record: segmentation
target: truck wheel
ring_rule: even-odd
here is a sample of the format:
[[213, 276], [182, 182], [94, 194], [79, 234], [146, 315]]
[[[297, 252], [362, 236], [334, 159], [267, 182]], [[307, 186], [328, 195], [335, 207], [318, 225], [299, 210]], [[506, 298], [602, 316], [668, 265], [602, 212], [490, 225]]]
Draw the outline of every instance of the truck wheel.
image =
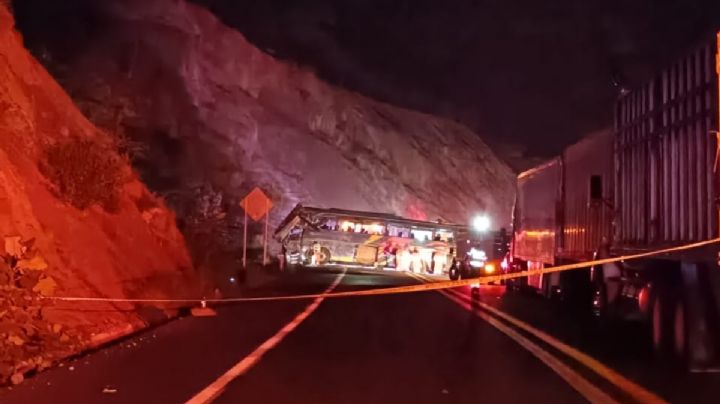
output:
[[653, 350], [658, 357], [667, 356], [671, 351], [674, 344], [674, 304], [667, 294], [660, 293], [654, 300], [651, 316], [651, 333]]
[[449, 270], [449, 278], [454, 281], [459, 279], [460, 277], [460, 272], [457, 266], [458, 265], [452, 265], [450, 269]]
[[515, 278], [508, 280], [509, 284], [510, 285], [506, 285], [507, 288], [509, 286], [510, 291], [518, 293], [526, 291], [527, 287], [527, 278], [525, 277], [517, 277], [519, 278]]
[[673, 352], [676, 359], [682, 362], [686, 360], [688, 352], [688, 337], [685, 304], [683, 299], [678, 299], [674, 307], [673, 318]]

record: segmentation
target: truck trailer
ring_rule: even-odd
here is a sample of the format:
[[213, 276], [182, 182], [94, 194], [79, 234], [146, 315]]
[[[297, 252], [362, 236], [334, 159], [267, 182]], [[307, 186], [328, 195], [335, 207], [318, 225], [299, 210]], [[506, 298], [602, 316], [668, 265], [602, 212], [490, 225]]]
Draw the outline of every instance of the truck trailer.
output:
[[[513, 268], [522, 270], [653, 251], [718, 238], [719, 182], [718, 137], [720, 86], [720, 36], [703, 42], [643, 85], [620, 96], [615, 105], [613, 129], [592, 134], [564, 150], [560, 156], [518, 176], [518, 194], [514, 211]], [[596, 316], [647, 323], [653, 347], [657, 353], [682, 362], [697, 370], [713, 368], [719, 364], [720, 340], [720, 259], [718, 243], [702, 247], [635, 260], [627, 260], [581, 270], [555, 273], [533, 279], [524, 278], [512, 285], [531, 288], [544, 295], [588, 307]]]
[[[612, 169], [613, 139], [611, 130], [603, 130], [589, 135], [577, 143], [565, 149], [561, 155], [537, 167], [520, 174], [517, 181], [517, 197], [514, 212], [513, 262], [518, 269], [537, 269], [562, 264], [588, 261], [597, 256], [601, 246], [609, 244], [612, 223], [613, 173]], [[547, 297], [566, 300], [579, 297], [580, 288], [586, 289], [581, 293], [586, 295], [589, 287], [589, 277], [577, 272], [563, 272], [529, 277], [519, 280], [523, 287], [529, 287]], [[520, 286], [510, 282], [511, 286]]]

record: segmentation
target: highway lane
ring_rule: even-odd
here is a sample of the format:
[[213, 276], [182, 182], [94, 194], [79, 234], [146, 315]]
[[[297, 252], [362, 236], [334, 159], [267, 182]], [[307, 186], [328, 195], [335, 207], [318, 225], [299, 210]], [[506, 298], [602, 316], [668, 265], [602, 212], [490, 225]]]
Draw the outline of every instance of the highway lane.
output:
[[[720, 372], [698, 373], [689, 372], [682, 365], [670, 362], [665, 358], [657, 358], [651, 350], [649, 329], [638, 323], [617, 322], [607, 323], [563, 304], [546, 300], [530, 293], [508, 292], [503, 286], [484, 286], [478, 300], [552, 336], [556, 339], [586, 354], [651, 392], [670, 402], [695, 403], [717, 403], [715, 391], [720, 383]], [[456, 292], [470, 297], [469, 287], [459, 288]]]
[[[469, 289], [460, 289], [444, 294], [432, 292], [379, 296], [324, 299], [302, 318], [312, 301], [248, 302], [220, 308], [218, 317], [179, 319], [38, 375], [16, 388], [0, 392], [0, 403], [71, 403], [181, 403], [191, 399], [211, 386], [219, 387], [213, 397], [217, 403], [257, 403], [464, 402], [543, 402], [630, 401], [629, 394], [538, 338], [501, 319], [482, 308], [470, 298]], [[707, 390], [718, 379], [713, 375], [680, 375], [677, 388], [667, 386], [676, 373], [652, 365], [644, 354], [630, 350], [626, 345], [614, 350], [605, 335], [547, 302], [526, 295], [506, 293], [503, 286], [484, 286], [478, 299], [591, 354], [641, 386], [673, 401], [704, 402]], [[341, 277], [335, 271], [304, 271], [283, 277], [254, 294], [320, 293], [340, 278], [336, 291], [414, 284], [422, 280], [399, 273], [350, 272]], [[228, 371], [242, 363], [243, 374], [227, 377]], [[258, 347], [268, 347], [258, 356]], [[222, 385], [216, 383], [226, 375]], [[300, 321], [288, 328], [300, 316]]]
[[[193, 396], [230, 367], [240, 358], [252, 352], [258, 345], [271, 336], [307, 305], [307, 301], [245, 303], [218, 308], [218, 317], [185, 317], [148, 331], [40, 374], [9, 391], [0, 391], [0, 403], [181, 403]], [[274, 291], [317, 293], [324, 290], [337, 275], [326, 273], [279, 282]]]
[[329, 300], [300, 328], [272, 352], [251, 372], [230, 384], [217, 403], [255, 402], [342, 403], [393, 403], [402, 402], [425, 403], [452, 402], [584, 402], [581, 396], [531, 354], [488, 324], [433, 291], [413, 294], [334, 299]]

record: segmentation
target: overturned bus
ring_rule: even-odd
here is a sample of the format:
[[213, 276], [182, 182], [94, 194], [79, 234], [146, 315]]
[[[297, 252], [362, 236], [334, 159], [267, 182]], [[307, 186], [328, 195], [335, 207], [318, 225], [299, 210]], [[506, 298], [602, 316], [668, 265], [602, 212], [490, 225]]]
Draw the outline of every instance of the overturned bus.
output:
[[280, 225], [275, 233], [275, 237], [282, 245], [284, 258], [287, 265], [318, 266], [332, 265], [359, 266], [378, 268], [389, 268], [434, 274], [447, 273], [453, 263], [457, 248], [456, 241], [459, 234], [467, 229], [463, 226], [438, 222], [431, 222], [408, 219], [390, 214], [334, 209], [326, 209], [297, 205]]

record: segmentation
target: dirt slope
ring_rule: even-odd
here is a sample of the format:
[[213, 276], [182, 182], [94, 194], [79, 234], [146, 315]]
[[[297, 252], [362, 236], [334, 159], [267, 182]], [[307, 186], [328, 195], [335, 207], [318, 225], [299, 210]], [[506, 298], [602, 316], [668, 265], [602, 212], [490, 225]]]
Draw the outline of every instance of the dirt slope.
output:
[[45, 298], [56, 296], [104, 296], [121, 297], [195, 295], [194, 276], [182, 236], [176, 227], [174, 215], [138, 179], [124, 158], [118, 154], [110, 136], [100, 131], [83, 116], [63, 90], [23, 46], [21, 36], [14, 31], [14, 21], [8, 10], [0, 3], [0, 384], [13, 375], [16, 383], [22, 373], [33, 368], [49, 366], [55, 359], [77, 351], [113, 332], [146, 323], [130, 304], [53, 303]]

